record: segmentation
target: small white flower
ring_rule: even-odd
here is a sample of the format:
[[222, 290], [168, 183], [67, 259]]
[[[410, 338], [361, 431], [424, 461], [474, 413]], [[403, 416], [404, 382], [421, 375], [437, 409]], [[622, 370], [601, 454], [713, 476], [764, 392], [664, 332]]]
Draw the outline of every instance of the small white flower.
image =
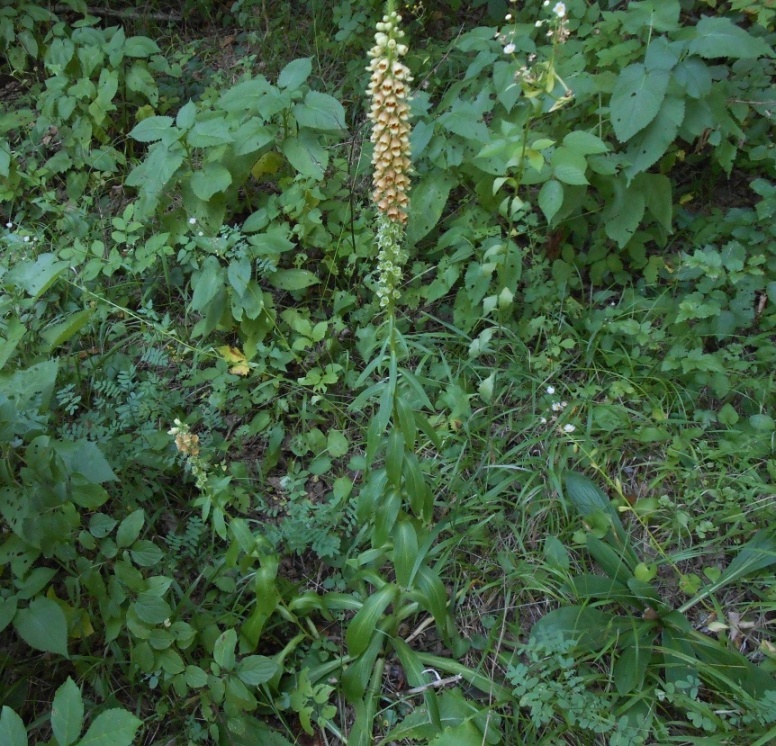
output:
[[545, 417], [541, 417], [540, 419], [540, 423], [543, 425], [547, 424], [547, 420]]
[[23, 240], [25, 243], [29, 243], [31, 239], [30, 236], [24, 236]]
[[553, 7], [553, 13], [559, 18], [565, 18], [567, 11], [565, 3], [559, 2]]
[[552, 386], [548, 386], [546, 389], [546, 393], [549, 395], [553, 395], [555, 392], [555, 388]]
[[562, 411], [563, 407], [561, 403], [559, 402], [553, 402], [551, 406], [552, 410], [552, 411], [557, 412]]
[[568, 402], [566, 401], [562, 401], [560, 404], [561, 408], [565, 408], [568, 406]]
[[10, 229], [13, 227], [13, 223], [9, 221], [5, 225], [6, 228]]
[[535, 23], [535, 27], [540, 29], [543, 24], [543, 21], [541, 20], [537, 20]]
[[504, 53], [509, 55], [514, 53], [516, 49], [516, 45], [512, 43], [508, 43], [504, 48]]
[[190, 225], [194, 225], [198, 222], [197, 221], [195, 217], [190, 217], [188, 221], [188, 222]]
[[204, 236], [204, 233], [202, 231], [198, 231], [198, 234], [197, 235], [201, 237], [202, 236]]
[[543, 4], [543, 8], [544, 7], [550, 6], [549, 5], [550, 0], [544, 0]]
[[511, 21], [512, 20], [512, 16], [511, 14], [507, 14], [505, 17], [506, 22], [507, 21]]
[[576, 429], [574, 425], [570, 424], [567, 424], [563, 426], [563, 431], [568, 434], [573, 433]]

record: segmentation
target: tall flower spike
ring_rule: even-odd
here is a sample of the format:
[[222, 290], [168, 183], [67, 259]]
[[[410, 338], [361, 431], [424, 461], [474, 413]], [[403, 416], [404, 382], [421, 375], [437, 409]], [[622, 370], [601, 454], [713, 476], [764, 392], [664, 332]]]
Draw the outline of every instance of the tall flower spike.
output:
[[401, 269], [407, 257], [401, 246], [403, 230], [408, 218], [408, 200], [410, 161], [409, 86], [411, 79], [408, 68], [399, 60], [408, 50], [401, 41], [405, 34], [399, 27], [401, 17], [394, 11], [390, 10], [376, 26], [375, 45], [368, 53], [371, 60], [367, 70], [372, 74], [367, 91], [372, 103], [368, 115], [372, 123], [371, 140], [374, 144], [373, 163], [373, 199], [378, 212], [377, 240], [379, 249], [378, 260], [379, 279], [378, 296], [382, 307], [391, 307], [399, 294], [397, 286], [401, 277]]

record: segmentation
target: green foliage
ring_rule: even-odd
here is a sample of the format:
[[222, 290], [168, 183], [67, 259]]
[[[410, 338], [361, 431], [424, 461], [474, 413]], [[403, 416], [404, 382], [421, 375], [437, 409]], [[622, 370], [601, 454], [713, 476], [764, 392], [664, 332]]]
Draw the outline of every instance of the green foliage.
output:
[[412, 190], [405, 245], [409, 258], [395, 308], [383, 316], [376, 301], [376, 213], [370, 202], [372, 144], [363, 125], [366, 52], [383, 9], [377, 4], [299, 2], [291, 9], [251, 0], [216, 6], [186, 3], [203, 28], [154, 22], [156, 11], [109, 4], [97, 15], [73, 0], [51, 11], [28, 1], [0, 9], [0, 45], [8, 104], [0, 117], [0, 320], [0, 632], [6, 657], [0, 672], [0, 743], [69, 746], [165, 742], [287, 745], [308, 738], [358, 744], [628, 744], [715, 739], [764, 743], [773, 735], [776, 651], [766, 619], [773, 606], [776, 545], [766, 522], [776, 474], [772, 410], [776, 290], [774, 149], [769, 137], [773, 90], [773, 12], [766, 1], [525, 4], [451, 2], [402, 10], [413, 77]]

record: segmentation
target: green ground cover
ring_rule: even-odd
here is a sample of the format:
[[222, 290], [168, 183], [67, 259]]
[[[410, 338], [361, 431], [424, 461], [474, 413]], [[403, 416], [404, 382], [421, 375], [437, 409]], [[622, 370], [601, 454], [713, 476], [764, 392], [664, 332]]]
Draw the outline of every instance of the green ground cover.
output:
[[[382, 3], [320, 0], [152, 3], [20, 2], [0, 6], [0, 643], [0, 745], [99, 746], [196, 744], [508, 745], [768, 744], [776, 740], [776, 419], [776, 195], [774, 7], [772, 0], [570, 0], [565, 3], [456, 0], [400, 6], [396, 29]], [[411, 185], [405, 223], [402, 175], [409, 165]]]

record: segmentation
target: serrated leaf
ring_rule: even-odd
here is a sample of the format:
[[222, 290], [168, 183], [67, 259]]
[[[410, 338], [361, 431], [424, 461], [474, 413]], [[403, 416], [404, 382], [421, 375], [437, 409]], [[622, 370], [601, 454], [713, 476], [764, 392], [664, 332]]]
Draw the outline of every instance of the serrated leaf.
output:
[[271, 680], [278, 670], [278, 664], [266, 656], [256, 655], [252, 655], [244, 658], [237, 664], [236, 673], [239, 679], [244, 683], [250, 686], [258, 686]]
[[205, 202], [209, 201], [213, 195], [219, 192], [223, 192], [232, 184], [232, 176], [228, 169], [219, 163], [207, 163], [203, 169], [194, 173], [191, 178], [191, 186], [192, 190], [197, 197]]
[[297, 88], [307, 80], [312, 70], [312, 65], [311, 58], [301, 58], [292, 61], [286, 65], [280, 73], [277, 83], [279, 88]]
[[133, 610], [139, 619], [146, 624], [153, 625], [164, 624], [172, 615], [172, 610], [169, 604], [162, 598], [154, 593], [148, 592], [143, 592], [138, 595], [137, 599], [132, 605]]
[[643, 63], [628, 65], [619, 75], [610, 102], [610, 116], [617, 139], [621, 142], [625, 142], [647, 126], [657, 115], [665, 97], [670, 77], [669, 71], [648, 71]]
[[309, 91], [306, 95], [303, 103], [296, 104], [293, 109], [293, 113], [300, 127], [326, 131], [336, 131], [346, 129], [345, 112], [341, 103], [331, 95], [315, 91]]
[[100, 713], [88, 729], [82, 740], [78, 742], [78, 746], [131, 746], [142, 721], [124, 709], [114, 708]]
[[689, 52], [708, 59], [724, 57], [739, 59], [744, 58], [754, 58], [764, 56], [773, 56], [773, 52], [764, 39], [752, 35], [742, 28], [734, 24], [731, 18], [703, 16], [695, 28], [696, 37], [689, 42]]
[[75, 742], [80, 734], [83, 726], [84, 708], [81, 691], [72, 678], [68, 677], [65, 683], [58, 688], [54, 697], [51, 713], [51, 727], [59, 746], [69, 746]]
[[26, 609], [20, 609], [17, 613], [13, 622], [15, 630], [24, 641], [33, 648], [45, 652], [49, 652], [68, 657], [67, 642], [67, 623], [64, 613], [59, 605], [49, 598], [40, 597], [33, 600]]
[[166, 116], [153, 116], [139, 122], [129, 133], [129, 136], [140, 142], [154, 142], [163, 139], [169, 132], [173, 125], [173, 121], [172, 117]]
[[645, 171], [664, 155], [670, 145], [676, 138], [680, 126], [684, 118], [685, 110], [684, 99], [675, 97], [667, 97], [663, 103], [657, 116], [647, 127], [636, 135], [629, 143], [627, 154], [630, 164], [624, 172], [629, 180], [639, 173]]
[[412, 245], [427, 235], [439, 221], [451, 189], [454, 183], [453, 179], [442, 174], [436, 173], [426, 177], [412, 188], [406, 237], [407, 243]]
[[136, 58], [148, 58], [155, 54], [160, 53], [160, 49], [156, 42], [149, 38], [144, 36], [133, 36], [126, 39], [124, 43], [123, 51], [126, 56]]

